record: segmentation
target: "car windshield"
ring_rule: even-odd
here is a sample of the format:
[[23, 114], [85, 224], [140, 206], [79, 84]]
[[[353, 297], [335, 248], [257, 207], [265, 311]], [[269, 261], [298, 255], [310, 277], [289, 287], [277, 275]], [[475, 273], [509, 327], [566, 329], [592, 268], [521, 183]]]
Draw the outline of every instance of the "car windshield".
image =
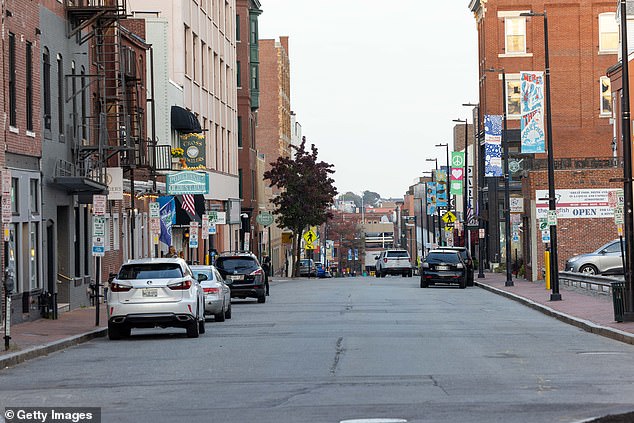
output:
[[425, 259], [426, 262], [435, 264], [438, 263], [459, 263], [460, 261], [459, 257], [457, 253], [449, 252], [443, 253], [442, 251], [437, 253], [430, 253]]
[[209, 269], [201, 269], [191, 268], [194, 278], [198, 279], [198, 274], [203, 274], [207, 276], [207, 280], [211, 280], [210, 281], [214, 279], [213, 274], [213, 272]]
[[248, 269], [257, 268], [257, 263], [252, 259], [247, 257], [243, 258], [239, 257], [219, 257], [216, 262], [216, 267], [220, 270], [227, 272], [242, 271]]
[[142, 279], [151, 278], [157, 279], [178, 278], [183, 277], [182, 271], [180, 265], [173, 263], [147, 263], [143, 264], [133, 264], [123, 265], [119, 273], [117, 279], [122, 280]]
[[387, 253], [387, 257], [390, 258], [409, 258], [408, 252], [406, 251], [390, 251]]

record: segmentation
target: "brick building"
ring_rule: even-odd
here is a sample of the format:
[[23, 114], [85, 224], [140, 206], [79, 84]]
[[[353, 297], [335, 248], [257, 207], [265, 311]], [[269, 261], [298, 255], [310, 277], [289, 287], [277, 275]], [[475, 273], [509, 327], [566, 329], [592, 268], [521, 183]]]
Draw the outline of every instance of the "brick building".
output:
[[[551, 82], [551, 92], [555, 185], [559, 196], [583, 189], [597, 189], [604, 193], [613, 186], [604, 177], [619, 168], [619, 160], [615, 160], [617, 151], [612, 128], [613, 106], [607, 69], [617, 61], [618, 33], [615, 18], [615, 2], [602, 0], [581, 0], [569, 2], [558, 2], [503, 0], [472, 0], [469, 5], [477, 21], [480, 89], [479, 121], [483, 123], [483, 116], [506, 113], [508, 129], [503, 138], [509, 142], [509, 158], [511, 198], [516, 207], [516, 219], [511, 219], [514, 234], [519, 235], [512, 242], [513, 260], [525, 265], [527, 278], [542, 278], [544, 244], [536, 227], [539, 198], [535, 197], [536, 190], [546, 190], [546, 154], [520, 154], [520, 71], [543, 71], [545, 66], [544, 18], [540, 16], [522, 16], [527, 12], [547, 12], [549, 31], [548, 35]], [[558, 227], [559, 268], [563, 270], [565, 259], [575, 253], [586, 252], [615, 237], [617, 232], [604, 230], [612, 219], [561, 217]], [[504, 263], [504, 247], [503, 178], [488, 178], [482, 190], [488, 208], [480, 212], [485, 219], [489, 261]], [[590, 245], [580, 245], [577, 234], [582, 228], [595, 234]], [[502, 69], [506, 80], [506, 98], [502, 101]], [[480, 125], [479, 138], [483, 144], [483, 129]]]
[[[258, 112], [258, 123], [256, 131], [257, 145], [258, 152], [264, 155], [265, 165], [265, 170], [269, 170], [271, 163], [281, 156], [288, 157], [292, 154], [291, 147], [291, 110], [289, 42], [288, 37], [282, 36], [279, 40], [269, 39], [259, 39], [260, 75], [260, 106]], [[267, 251], [271, 251], [271, 257], [273, 270], [280, 269], [290, 255], [289, 246], [282, 243], [282, 230], [275, 225], [268, 227], [265, 235]], [[270, 197], [265, 200], [266, 207], [270, 207]], [[276, 194], [275, 187], [271, 194]]]

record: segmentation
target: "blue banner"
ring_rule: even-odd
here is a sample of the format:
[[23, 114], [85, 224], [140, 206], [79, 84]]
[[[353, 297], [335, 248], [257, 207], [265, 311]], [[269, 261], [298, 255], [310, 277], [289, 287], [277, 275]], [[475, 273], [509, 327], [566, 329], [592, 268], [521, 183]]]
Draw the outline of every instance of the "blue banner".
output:
[[176, 216], [175, 202], [173, 196], [164, 196], [158, 198], [160, 218], [161, 233], [160, 234], [159, 240], [168, 246], [172, 246], [172, 226], [175, 222]]
[[503, 175], [502, 168], [502, 150], [501, 146], [502, 130], [502, 121], [503, 117], [500, 115], [485, 115], [484, 119], [485, 135], [485, 177], [500, 177]]
[[436, 190], [436, 207], [448, 207], [448, 194], [447, 190], [448, 186], [447, 181], [447, 172], [446, 168], [442, 169], [435, 170]]
[[434, 215], [436, 212], [436, 192], [437, 186], [436, 182], [427, 182], [426, 195], [427, 215]]

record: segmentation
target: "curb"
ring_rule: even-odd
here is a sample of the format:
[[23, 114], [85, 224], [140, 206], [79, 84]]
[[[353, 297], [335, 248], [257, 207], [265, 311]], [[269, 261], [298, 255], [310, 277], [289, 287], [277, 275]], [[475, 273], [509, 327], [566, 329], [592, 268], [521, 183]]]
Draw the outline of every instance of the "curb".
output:
[[47, 355], [85, 342], [98, 337], [104, 337], [107, 333], [107, 328], [94, 329], [94, 330], [42, 345], [31, 347], [25, 350], [12, 353], [2, 356], [0, 356], [0, 370], [11, 367], [31, 359]]
[[575, 326], [585, 331], [612, 339], [618, 341], [632, 345], [634, 345], [634, 334], [613, 328], [602, 326], [590, 321], [582, 319], [560, 312], [549, 307], [526, 298], [494, 287], [477, 281], [475, 281], [475, 285], [480, 287], [486, 290], [516, 301], [556, 319], [568, 324]]

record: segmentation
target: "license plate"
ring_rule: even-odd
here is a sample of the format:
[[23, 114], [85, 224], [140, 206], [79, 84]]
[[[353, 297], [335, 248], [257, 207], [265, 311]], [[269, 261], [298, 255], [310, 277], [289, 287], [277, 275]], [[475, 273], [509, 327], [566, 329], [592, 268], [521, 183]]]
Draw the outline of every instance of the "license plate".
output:
[[436, 270], [448, 270], [451, 268], [448, 266], [436, 266]]
[[242, 275], [230, 275], [229, 278], [229, 280], [235, 281], [244, 279]]
[[157, 297], [157, 289], [155, 288], [143, 288], [142, 291], [142, 296], [145, 297]]

